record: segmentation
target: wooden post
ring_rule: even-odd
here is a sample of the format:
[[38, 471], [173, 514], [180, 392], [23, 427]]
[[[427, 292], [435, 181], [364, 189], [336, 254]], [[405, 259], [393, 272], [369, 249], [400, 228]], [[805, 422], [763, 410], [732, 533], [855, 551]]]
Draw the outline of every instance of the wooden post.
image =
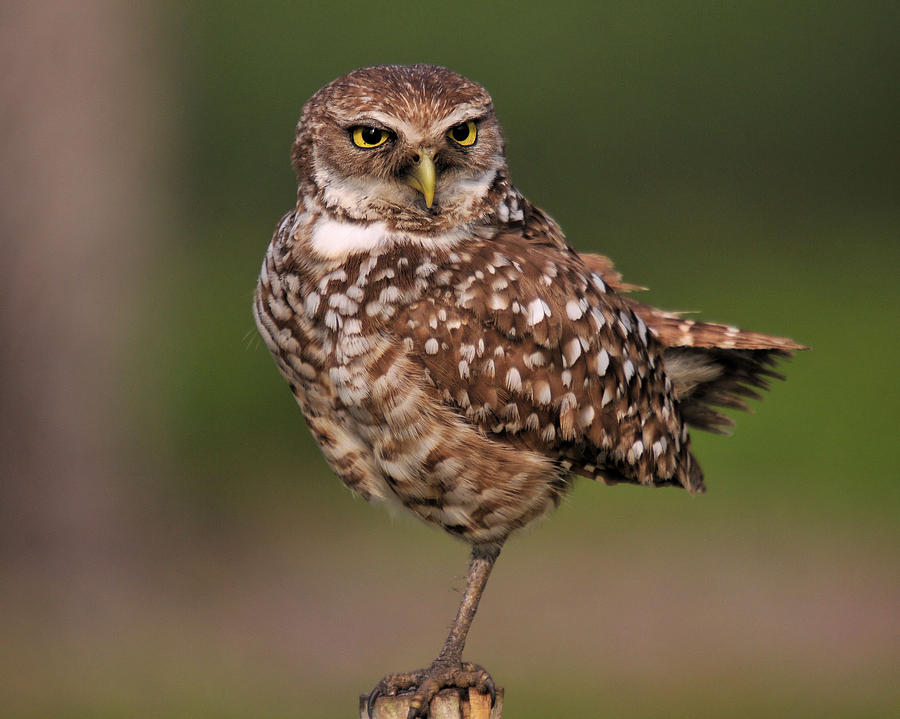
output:
[[[482, 694], [473, 689], [464, 690], [446, 689], [438, 693], [432, 701], [428, 715], [429, 719], [502, 719], [503, 689], [498, 687], [496, 693], [496, 701], [492, 710], [490, 695]], [[372, 719], [406, 719], [409, 709], [410, 693], [393, 696], [381, 696], [376, 701]], [[367, 712], [368, 694], [363, 694], [359, 700], [359, 719], [369, 719]]]

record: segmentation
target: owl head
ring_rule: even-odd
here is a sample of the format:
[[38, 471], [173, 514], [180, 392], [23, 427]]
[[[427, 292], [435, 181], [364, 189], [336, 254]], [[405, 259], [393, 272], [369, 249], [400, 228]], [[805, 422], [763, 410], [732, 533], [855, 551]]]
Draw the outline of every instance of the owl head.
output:
[[358, 220], [383, 221], [396, 228], [433, 233], [480, 215], [494, 181], [506, 173], [503, 138], [490, 96], [482, 86], [442, 67], [426, 65], [368, 67], [352, 71], [322, 88], [306, 103], [298, 126], [292, 156], [302, 195], [313, 191], [325, 206], [344, 217]]

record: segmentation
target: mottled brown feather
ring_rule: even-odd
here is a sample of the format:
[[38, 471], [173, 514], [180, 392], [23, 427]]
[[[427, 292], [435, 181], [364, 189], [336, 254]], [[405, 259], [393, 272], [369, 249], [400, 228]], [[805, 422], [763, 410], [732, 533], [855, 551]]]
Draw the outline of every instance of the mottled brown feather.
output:
[[[688, 425], [717, 432], [732, 424], [717, 408], [742, 409], [775, 374], [773, 364], [801, 347], [789, 340], [686, 319], [621, 294], [643, 288], [624, 282], [608, 257], [579, 253], [569, 245], [556, 222], [520, 194], [508, 178], [501, 131], [488, 94], [480, 86], [445, 69], [428, 66], [388, 66], [354, 71], [325, 87], [306, 104], [297, 131], [292, 160], [298, 176], [298, 206], [281, 220], [264, 261], [253, 307], [259, 329], [294, 394], [327, 461], [348, 486], [369, 499], [400, 503], [421, 518], [475, 544], [499, 546], [510, 533], [549, 511], [567, 491], [573, 472], [602, 480], [703, 491], [703, 474], [691, 453]], [[405, 182], [411, 163], [422, 151], [432, 156], [439, 176], [433, 208]], [[360, 151], [347, 138], [353, 123], [377, 123], [391, 130], [392, 140], [373, 152]], [[447, 139], [447, 127], [469, 116], [478, 122], [478, 142], [464, 151]]]

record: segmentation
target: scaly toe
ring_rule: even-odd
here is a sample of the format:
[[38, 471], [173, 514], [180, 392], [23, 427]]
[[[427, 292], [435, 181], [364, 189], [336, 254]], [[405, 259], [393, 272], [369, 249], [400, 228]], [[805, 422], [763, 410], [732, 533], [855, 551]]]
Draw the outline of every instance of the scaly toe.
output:
[[434, 664], [426, 671], [423, 679], [411, 700], [407, 719], [421, 719], [426, 716], [432, 700], [439, 691], [445, 688], [453, 688], [464, 689], [473, 688], [477, 691], [484, 694], [490, 694], [493, 707], [496, 697], [496, 687], [490, 675], [479, 665], [467, 662], [458, 664]]
[[372, 719], [377, 699], [382, 696], [394, 696], [400, 692], [416, 689], [426, 679], [426, 669], [404, 673], [390, 674], [381, 679], [370, 693], [367, 700], [367, 714]]
[[468, 662], [456, 663], [435, 662], [428, 669], [388, 675], [379, 682], [368, 696], [366, 705], [369, 718], [373, 718], [377, 700], [381, 697], [393, 696], [403, 692], [414, 692], [411, 699], [407, 719], [422, 719], [428, 715], [431, 702], [437, 693], [446, 688], [473, 689], [482, 694], [490, 694], [492, 707], [496, 700], [496, 687], [493, 680], [486, 670], [479, 665]]

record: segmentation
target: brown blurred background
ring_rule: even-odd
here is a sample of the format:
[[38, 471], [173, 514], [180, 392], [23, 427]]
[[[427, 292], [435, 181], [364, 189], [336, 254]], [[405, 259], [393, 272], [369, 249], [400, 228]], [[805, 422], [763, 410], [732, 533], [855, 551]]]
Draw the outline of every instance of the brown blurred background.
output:
[[740, 416], [734, 438], [694, 436], [711, 492], [703, 496], [581, 483], [554, 517], [510, 541], [487, 591], [466, 652], [507, 688], [506, 714], [515, 717], [897, 716], [900, 711], [900, 591], [897, 349], [900, 251], [899, 12], [896, 3], [573, 3], [551, 9], [542, 3], [351, 4], [164, 2], [147, 7], [111, 0], [8, 2], [0, 12], [3, 163], [0, 174], [0, 587], [0, 714], [13, 717], [352, 717], [357, 696], [386, 672], [418, 667], [434, 656], [455, 610], [468, 550], [447, 536], [351, 497], [321, 460], [249, 317], [256, 272], [274, 224], [295, 198], [287, 154], [301, 105], [322, 83], [365, 63], [428, 61], [448, 65], [490, 89], [506, 130], [512, 175], [524, 193], [559, 219], [575, 246], [613, 256], [628, 280], [653, 287], [649, 298], [665, 307], [797, 338], [815, 349], [795, 359], [754, 416]]

